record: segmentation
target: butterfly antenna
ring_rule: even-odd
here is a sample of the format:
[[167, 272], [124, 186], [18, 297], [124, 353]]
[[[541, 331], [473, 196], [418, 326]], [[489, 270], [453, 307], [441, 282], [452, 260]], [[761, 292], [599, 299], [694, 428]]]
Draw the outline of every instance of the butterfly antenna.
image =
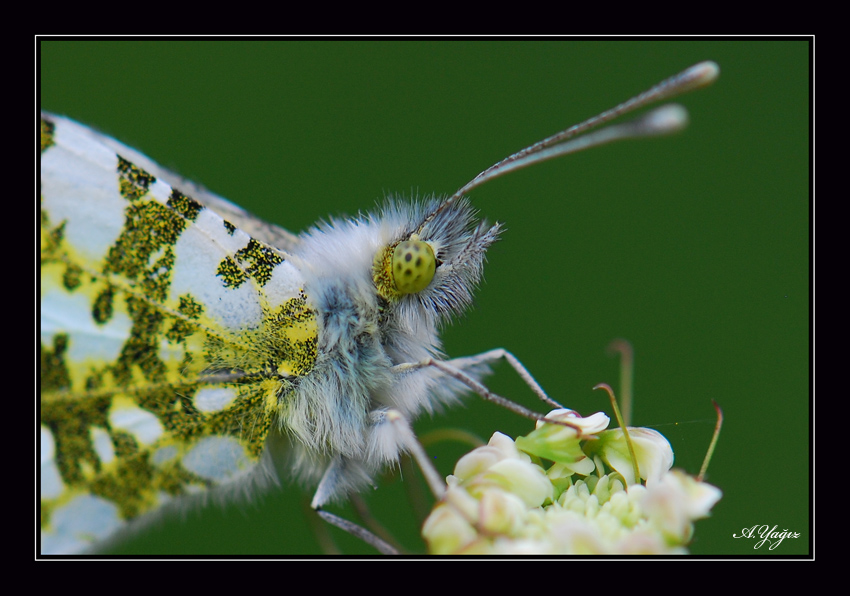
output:
[[619, 140], [666, 135], [682, 130], [688, 123], [687, 111], [680, 105], [668, 105], [660, 107], [635, 120], [601, 129], [593, 132], [589, 131], [633, 111], [649, 105], [711, 84], [719, 75], [719, 66], [710, 60], [697, 64], [665, 80], [646, 91], [604, 112], [520, 150], [483, 171], [445, 201], [426, 219], [426, 224], [439, 212], [470, 191], [497, 177], [533, 164]]

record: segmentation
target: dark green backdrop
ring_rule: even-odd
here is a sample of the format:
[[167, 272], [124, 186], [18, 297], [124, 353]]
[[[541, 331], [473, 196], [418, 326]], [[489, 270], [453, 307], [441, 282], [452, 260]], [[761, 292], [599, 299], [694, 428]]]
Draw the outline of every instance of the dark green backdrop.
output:
[[[507, 223], [504, 239], [493, 248], [475, 307], [444, 334], [447, 353], [457, 357], [501, 346], [514, 352], [554, 397], [585, 414], [609, 407], [592, 385], [617, 382], [617, 362], [604, 353], [609, 340], [624, 336], [636, 346], [635, 423], [659, 429], [672, 441], [678, 466], [697, 472], [715, 423], [711, 398], [723, 405], [727, 420], [708, 478], [725, 492], [712, 517], [697, 524], [693, 554], [808, 554], [810, 535], [810, 343], [809, 44], [804, 41], [451, 41], [287, 41], [233, 42], [45, 42], [41, 44], [41, 106], [96, 127], [266, 218], [297, 232], [328, 214], [353, 214], [370, 208], [388, 192], [450, 193], [481, 170], [515, 150], [615, 104], [695, 62], [712, 58], [722, 67], [717, 84], [680, 100], [691, 112], [692, 126], [677, 137], [618, 144], [537, 166], [474, 190], [473, 200], [487, 218]], [[318, 553], [299, 488], [290, 485], [247, 507], [209, 507], [157, 525], [126, 543], [121, 553]], [[467, 407], [416, 425], [421, 434], [431, 427], [460, 426], [488, 437], [496, 428], [514, 436], [529, 429], [530, 423], [470, 397]], [[384, 522], [412, 549], [421, 549], [397, 480], [385, 480], [367, 499]], [[731, 536], [759, 523], [802, 533], [771, 552]], [[505, 364], [489, 382], [493, 390], [535, 407], [534, 399]], [[449, 473], [458, 448], [432, 450], [442, 474]], [[334, 532], [344, 553], [369, 553], [370, 549]]]

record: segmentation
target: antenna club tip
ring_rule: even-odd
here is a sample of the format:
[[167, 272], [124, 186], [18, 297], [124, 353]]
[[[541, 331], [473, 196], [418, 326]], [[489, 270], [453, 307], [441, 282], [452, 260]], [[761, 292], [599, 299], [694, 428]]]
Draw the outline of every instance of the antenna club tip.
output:
[[685, 76], [691, 80], [691, 87], [698, 88], [712, 84], [719, 76], [720, 72], [720, 68], [718, 64], [712, 61], [703, 61], [691, 67], [685, 71]]
[[645, 116], [644, 123], [649, 134], [668, 134], [680, 131], [687, 127], [689, 120], [689, 116], [687, 110], [682, 106], [678, 104], [668, 104], [652, 111]]

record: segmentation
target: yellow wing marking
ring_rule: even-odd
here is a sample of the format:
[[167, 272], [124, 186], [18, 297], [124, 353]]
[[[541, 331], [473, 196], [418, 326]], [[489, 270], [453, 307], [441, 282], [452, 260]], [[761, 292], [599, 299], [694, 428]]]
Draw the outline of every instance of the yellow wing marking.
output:
[[298, 285], [297, 272], [285, 262], [283, 253], [248, 236], [189, 197], [173, 189], [143, 169], [99, 145], [95, 137], [74, 134], [80, 126], [65, 120], [45, 118], [42, 125], [41, 299], [42, 528], [49, 535], [60, 532], [69, 511], [94, 504], [103, 512], [115, 505], [118, 520], [130, 520], [175, 497], [249, 475], [258, 461], [269, 430], [299, 379], [313, 368], [316, 357], [317, 321]]

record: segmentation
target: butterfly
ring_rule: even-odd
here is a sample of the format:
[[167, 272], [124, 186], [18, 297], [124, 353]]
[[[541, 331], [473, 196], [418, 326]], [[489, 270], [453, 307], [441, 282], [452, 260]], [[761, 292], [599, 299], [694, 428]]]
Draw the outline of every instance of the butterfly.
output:
[[294, 476], [317, 487], [311, 506], [317, 510], [369, 485], [373, 476], [415, 445], [409, 422], [473, 390], [498, 402], [480, 383], [495, 360], [506, 358], [544, 399], [545, 395], [520, 363], [502, 349], [448, 361], [442, 353], [439, 330], [469, 306], [481, 276], [487, 250], [499, 237], [502, 226], [481, 221], [465, 194], [491, 179], [531, 164], [613, 140], [668, 133], [681, 128], [686, 120], [682, 107], [664, 106], [634, 122], [588, 131], [634, 109], [712, 82], [719, 72], [713, 63], [700, 63], [607, 112], [524, 149], [488, 169], [449, 197], [414, 201], [388, 200], [376, 211], [350, 219], [331, 219], [297, 235], [258, 219], [232, 203], [164, 169], [140, 153], [70, 119], [45, 113], [40, 120], [40, 358], [41, 552], [45, 554], [91, 553], [160, 510], [217, 495], [225, 498], [254, 493], [274, 482], [277, 453], [268, 447], [274, 437], [285, 439], [287, 464]]

